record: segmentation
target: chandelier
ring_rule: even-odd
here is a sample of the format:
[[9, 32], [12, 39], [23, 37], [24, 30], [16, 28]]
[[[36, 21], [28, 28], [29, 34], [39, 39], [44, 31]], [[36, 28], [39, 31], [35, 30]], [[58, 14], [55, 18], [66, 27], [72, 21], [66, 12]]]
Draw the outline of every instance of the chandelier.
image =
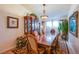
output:
[[45, 11], [46, 4], [43, 4], [43, 15], [41, 17], [42, 21], [45, 21], [48, 17], [46, 14], [46, 9]]

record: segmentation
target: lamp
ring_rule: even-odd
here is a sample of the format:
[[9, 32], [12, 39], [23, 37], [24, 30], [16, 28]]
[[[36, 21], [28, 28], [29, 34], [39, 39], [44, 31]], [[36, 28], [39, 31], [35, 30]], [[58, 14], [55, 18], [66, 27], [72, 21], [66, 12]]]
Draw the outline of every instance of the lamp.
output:
[[45, 7], [46, 5], [47, 4], [43, 4], [43, 15], [41, 17], [42, 21], [44, 21], [49, 17], [45, 14], [46, 12]]

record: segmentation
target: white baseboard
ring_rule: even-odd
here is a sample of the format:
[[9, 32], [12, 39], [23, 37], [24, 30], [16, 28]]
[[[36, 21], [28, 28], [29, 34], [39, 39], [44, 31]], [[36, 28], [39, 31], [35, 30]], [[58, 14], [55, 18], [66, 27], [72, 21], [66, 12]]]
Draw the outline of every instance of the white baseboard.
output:
[[5, 52], [9, 50], [14, 48], [16, 46], [13, 46], [11, 47], [0, 51], [0, 54]]

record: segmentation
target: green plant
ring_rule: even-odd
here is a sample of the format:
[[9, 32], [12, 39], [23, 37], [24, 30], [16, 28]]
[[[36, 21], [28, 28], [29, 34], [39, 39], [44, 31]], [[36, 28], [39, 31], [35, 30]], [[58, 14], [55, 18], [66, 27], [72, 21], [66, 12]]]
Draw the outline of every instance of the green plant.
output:
[[68, 32], [68, 20], [64, 20], [66, 21], [62, 21], [62, 23], [59, 23], [59, 27], [58, 28], [59, 32], [63, 32], [67, 34]]
[[62, 28], [62, 24], [60, 22], [59, 25], [58, 29], [59, 33], [62, 31], [61, 26]]
[[59, 24], [58, 30], [61, 34], [62, 31], [62, 36], [64, 36], [67, 40], [68, 30], [68, 20], [63, 20], [65, 21], [61, 21], [63, 22]]
[[62, 22], [62, 32], [65, 32], [63, 33], [68, 34], [68, 20], [66, 20]]
[[38, 19], [37, 15], [35, 13], [31, 13], [30, 16], [34, 16], [37, 20]]

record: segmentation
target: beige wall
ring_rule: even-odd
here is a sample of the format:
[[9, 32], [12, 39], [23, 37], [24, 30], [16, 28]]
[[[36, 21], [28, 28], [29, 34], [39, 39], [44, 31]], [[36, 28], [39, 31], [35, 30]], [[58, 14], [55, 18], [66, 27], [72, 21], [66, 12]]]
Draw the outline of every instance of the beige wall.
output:
[[[78, 38], [72, 35], [71, 33], [69, 33], [69, 38], [67, 43], [68, 44], [69, 50], [70, 53], [79, 53], [79, 35]], [[69, 14], [69, 16], [68, 17], [73, 14], [75, 11], [79, 11], [79, 5], [75, 5], [71, 9], [70, 13]], [[79, 30], [79, 27], [78, 27], [78, 30]], [[78, 34], [79, 34], [79, 31]], [[78, 23], [79, 24], [79, 22]], [[73, 8], [74, 7], [74, 8]], [[79, 26], [79, 25], [78, 25]]]
[[78, 53], [79, 55], [79, 38], [77, 38], [70, 33], [69, 32], [69, 37], [68, 44], [70, 53]]
[[[6, 11], [0, 9], [0, 53], [12, 48], [15, 46], [15, 41], [17, 37], [23, 35], [24, 31], [24, 24], [23, 17], [17, 16], [16, 14], [18, 13], [14, 14], [10, 12], [10, 13]], [[7, 16], [18, 17], [19, 19], [19, 28], [15, 28], [13, 29], [7, 28]], [[15, 10], [12, 10], [12, 12], [15, 12]]]

